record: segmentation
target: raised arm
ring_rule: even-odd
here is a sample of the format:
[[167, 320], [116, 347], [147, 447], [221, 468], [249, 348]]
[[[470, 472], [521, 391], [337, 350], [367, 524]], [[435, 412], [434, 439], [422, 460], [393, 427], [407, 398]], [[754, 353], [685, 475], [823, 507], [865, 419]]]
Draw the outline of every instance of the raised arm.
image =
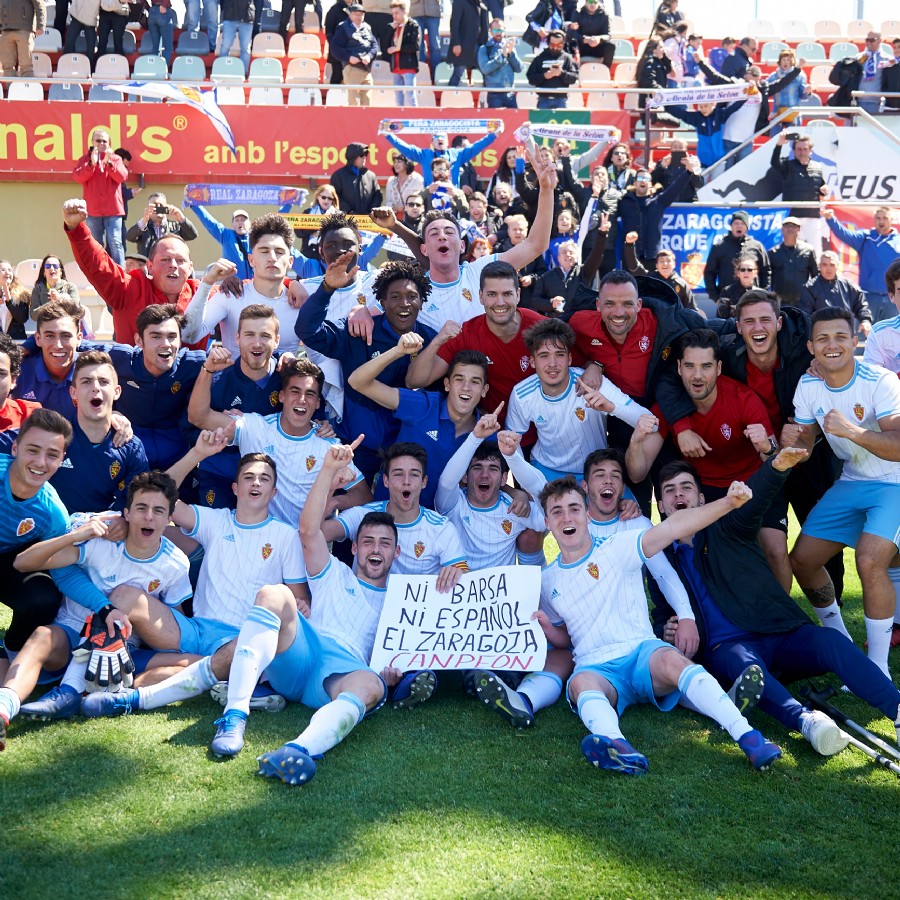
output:
[[389, 365], [407, 355], [414, 355], [422, 352], [423, 340], [421, 336], [413, 332], [402, 334], [396, 346], [374, 357], [355, 370], [347, 379], [350, 387], [387, 409], [396, 410], [399, 405], [399, 389], [379, 382], [378, 377]]
[[182, 331], [182, 339], [184, 343], [193, 344], [214, 331], [215, 327], [225, 318], [224, 297], [209, 303], [209, 298], [212, 286], [237, 273], [237, 265], [221, 257], [217, 262], [210, 266], [200, 283], [185, 312], [185, 321]]
[[188, 406], [188, 421], [197, 428], [212, 430], [221, 428], [225, 431], [229, 440], [234, 436], [234, 419], [223, 412], [212, 410], [211, 403], [211, 386], [213, 377], [216, 372], [223, 371], [235, 363], [229, 351], [222, 346], [211, 348], [205, 362], [198, 373]]
[[443, 358], [438, 355], [438, 350], [445, 344], [460, 333], [461, 329], [459, 324], [448, 319], [433, 340], [412, 359], [406, 377], [406, 383], [408, 388], [424, 388], [445, 375], [449, 369], [449, 365]]
[[107, 512], [94, 517], [79, 527], [57, 537], [36, 543], [17, 555], [13, 564], [15, 569], [20, 572], [32, 572], [57, 569], [73, 565], [78, 562], [80, 554], [76, 545], [106, 535], [108, 528], [107, 521], [112, 518], [119, 519], [119, 513]]
[[646, 415], [640, 417], [633, 433], [626, 452], [626, 465], [629, 478], [636, 483], [643, 481], [647, 476], [653, 463], [662, 448], [663, 439], [658, 430], [658, 419], [652, 415]]

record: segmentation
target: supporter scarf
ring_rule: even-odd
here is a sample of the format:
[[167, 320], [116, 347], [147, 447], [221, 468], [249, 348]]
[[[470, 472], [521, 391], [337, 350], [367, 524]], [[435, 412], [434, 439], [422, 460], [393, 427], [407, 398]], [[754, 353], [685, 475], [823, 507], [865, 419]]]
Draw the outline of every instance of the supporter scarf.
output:
[[502, 133], [504, 128], [502, 120], [496, 119], [385, 119], [379, 125], [378, 134], [397, 133], [439, 135], [455, 132], [466, 134], [481, 133]]
[[514, 131], [513, 135], [519, 143], [526, 143], [530, 137], [562, 138], [594, 142], [614, 142], [620, 140], [620, 132], [618, 128], [611, 126], [567, 124], [533, 123], [524, 124]]
[[[282, 216], [294, 230], [317, 231], [326, 216], [311, 214], [289, 214]], [[375, 232], [390, 235], [392, 232], [379, 226], [367, 215], [354, 215], [349, 216], [361, 231]]]
[[202, 205], [253, 205], [270, 206], [299, 205], [304, 202], [309, 192], [304, 189], [266, 185], [208, 184], [193, 183], [185, 186], [184, 193], [184, 207], [192, 207]]
[[744, 99], [759, 92], [754, 86], [748, 83], [664, 89], [660, 90], [648, 101], [648, 105], [655, 107], [674, 105], [692, 105], [700, 103], [707, 103], [732, 102]]

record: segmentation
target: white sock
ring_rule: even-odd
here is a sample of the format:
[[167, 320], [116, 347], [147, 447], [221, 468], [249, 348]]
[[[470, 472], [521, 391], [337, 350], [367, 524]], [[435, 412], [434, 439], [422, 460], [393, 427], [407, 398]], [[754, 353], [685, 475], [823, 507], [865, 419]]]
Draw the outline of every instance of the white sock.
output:
[[156, 685], [138, 688], [138, 707], [145, 710], [153, 709], [197, 696], [212, 688], [217, 681], [212, 671], [211, 657], [205, 657]]
[[715, 679], [701, 666], [694, 664], [684, 668], [678, 680], [678, 688], [696, 708], [701, 713], [711, 718], [724, 728], [735, 741], [753, 729], [748, 721], [740, 712]]
[[0, 712], [9, 722], [18, 714], [21, 703], [19, 696], [12, 689], [4, 687], [0, 687]]
[[887, 570], [888, 575], [893, 585], [895, 593], [895, 611], [893, 619], [894, 624], [900, 625], [900, 567], [892, 567]]
[[348, 692], [341, 692], [335, 700], [322, 707], [314, 713], [307, 728], [292, 742], [306, 749], [310, 756], [320, 756], [343, 740], [365, 715], [365, 706], [359, 698]]
[[847, 639], [852, 641], [852, 638], [846, 628], [842, 616], [840, 608], [835, 600], [827, 607], [821, 608], [817, 607], [813, 607], [814, 611], [823, 626], [837, 630], [844, 635]]
[[864, 616], [868, 643], [868, 658], [877, 665], [889, 679], [891, 678], [888, 665], [888, 658], [893, 621], [893, 617], [881, 619], [873, 619]]
[[530, 702], [534, 712], [552, 705], [559, 699], [562, 691], [562, 681], [559, 676], [554, 673], [542, 672], [533, 672], [525, 676], [518, 688], [518, 692], [526, 696]]
[[542, 568], [546, 566], [546, 559], [543, 548], [535, 552], [529, 553], [518, 552], [518, 564], [523, 565], [534, 565], [539, 566]]
[[72, 659], [68, 666], [61, 682], [61, 685], [70, 687], [80, 695], [86, 692], [86, 682], [85, 678], [89, 657], [81, 661]]
[[278, 638], [281, 626], [280, 617], [269, 609], [259, 606], [253, 606], [243, 624], [240, 631], [229, 674], [226, 711], [234, 709], [249, 715], [249, 704], [251, 695], [259, 679], [260, 674], [269, 665], [276, 655]]
[[593, 690], [582, 692], [579, 696], [577, 703], [578, 714], [582, 721], [592, 734], [596, 734], [611, 738], [625, 739], [620, 727], [618, 716], [606, 696], [602, 691]]

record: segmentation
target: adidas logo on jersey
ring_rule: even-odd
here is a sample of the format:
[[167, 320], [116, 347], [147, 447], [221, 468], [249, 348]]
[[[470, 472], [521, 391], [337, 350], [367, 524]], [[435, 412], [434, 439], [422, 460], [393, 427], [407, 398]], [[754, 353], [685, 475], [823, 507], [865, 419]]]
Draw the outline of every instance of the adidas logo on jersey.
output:
[[438, 441], [438, 430], [430, 430], [425, 433], [431, 440]]
[[131, 387], [135, 389], [140, 389], [140, 387], [138, 383], [132, 380], [130, 380], [125, 383], [130, 387]]
[[370, 359], [373, 359], [378, 357], [381, 355], [381, 351], [374, 351], [376, 352], [372, 353]]
[[65, 458], [61, 464], [59, 468], [65, 468], [74, 469], [73, 464], [69, 458]]
[[224, 540], [230, 542], [234, 543], [235, 541], [234, 535], [229, 534], [224, 535]]
[[22, 399], [27, 400], [35, 400], [37, 399], [33, 391], [28, 391], [23, 395]]
[[274, 452], [274, 446], [270, 444], [271, 445], [267, 445], [264, 449], [265, 452], [269, 454], [273, 454]]
[[816, 410], [815, 414], [816, 416], [823, 415], [824, 417], [824, 410], [820, 407]]
[[345, 590], [349, 595], [354, 597], [356, 596], [356, 592], [355, 588], [349, 587], [348, 586]]
[[541, 415], [539, 415], [536, 420], [536, 424], [540, 425], [545, 424], [546, 424], [546, 419]]
[[551, 600], [560, 596], [560, 591], [559, 593], [558, 589], [554, 588], [551, 594], [550, 600], [551, 598]]
[[232, 407], [240, 406], [242, 402], [241, 396], [236, 395], [231, 402], [230, 405]]

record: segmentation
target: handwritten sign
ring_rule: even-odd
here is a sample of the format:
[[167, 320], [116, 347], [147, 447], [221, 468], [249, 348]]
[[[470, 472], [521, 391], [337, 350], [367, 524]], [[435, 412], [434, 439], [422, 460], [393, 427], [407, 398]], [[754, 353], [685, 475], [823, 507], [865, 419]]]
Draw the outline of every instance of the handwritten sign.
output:
[[395, 667], [405, 671], [427, 668], [435, 670], [476, 669], [535, 671], [543, 668], [546, 655], [546, 639], [540, 626], [532, 617], [538, 606], [540, 587], [540, 568], [535, 566], [505, 566], [464, 574], [452, 592], [440, 593], [435, 588], [437, 576], [390, 575], [370, 664], [377, 672], [385, 667]]

